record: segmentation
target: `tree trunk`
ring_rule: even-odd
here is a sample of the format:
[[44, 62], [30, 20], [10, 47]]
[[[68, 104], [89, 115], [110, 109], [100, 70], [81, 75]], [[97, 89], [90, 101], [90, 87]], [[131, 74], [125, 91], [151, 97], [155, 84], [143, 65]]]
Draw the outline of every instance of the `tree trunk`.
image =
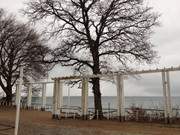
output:
[[6, 87], [6, 89], [4, 91], [6, 95], [6, 96], [3, 100], [4, 103], [10, 105], [12, 104], [12, 100], [13, 96], [12, 91], [12, 87]]
[[[102, 106], [101, 99], [100, 84], [100, 79], [98, 78], [93, 78], [92, 81], [93, 86], [94, 100], [95, 114], [95, 118], [99, 117], [97, 118], [101, 119], [103, 118]], [[100, 70], [99, 58], [98, 45], [94, 45], [94, 47], [91, 51], [92, 53], [94, 66], [93, 67], [93, 74], [95, 74], [96, 75], [101, 73]]]
[[8, 105], [12, 105], [12, 101], [13, 95], [12, 93], [7, 95], [6, 96], [6, 102]]
[[94, 99], [95, 113], [95, 118], [97, 118], [102, 119], [103, 117], [102, 106], [101, 99], [100, 84], [100, 79], [98, 78], [93, 78], [92, 81], [93, 87]]

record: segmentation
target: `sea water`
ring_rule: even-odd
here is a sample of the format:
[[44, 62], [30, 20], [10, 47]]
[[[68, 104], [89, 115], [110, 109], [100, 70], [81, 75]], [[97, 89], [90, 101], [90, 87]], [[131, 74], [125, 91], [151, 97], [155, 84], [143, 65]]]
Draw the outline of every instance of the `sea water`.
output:
[[[164, 105], [164, 101], [163, 97], [136, 97], [132, 96], [134, 97], [125, 97], [125, 107], [128, 108], [133, 107], [131, 106], [141, 107], [147, 109], [162, 109]], [[114, 96], [103, 96], [102, 99], [102, 107], [105, 108], [117, 108], [117, 98]], [[73, 96], [69, 97], [65, 96], [63, 98], [63, 105], [72, 106], [76, 106], [80, 107], [81, 105], [81, 97], [79, 96]], [[172, 103], [172, 107], [178, 109], [180, 109], [180, 97], [172, 97], [171, 99]], [[32, 97], [32, 105], [41, 105], [42, 101], [42, 98], [40, 97]], [[93, 96], [89, 96], [88, 99], [88, 107], [90, 108], [94, 108], [94, 98]], [[53, 102], [53, 98], [51, 97], [47, 97], [46, 100], [46, 105], [48, 106], [52, 106]]]

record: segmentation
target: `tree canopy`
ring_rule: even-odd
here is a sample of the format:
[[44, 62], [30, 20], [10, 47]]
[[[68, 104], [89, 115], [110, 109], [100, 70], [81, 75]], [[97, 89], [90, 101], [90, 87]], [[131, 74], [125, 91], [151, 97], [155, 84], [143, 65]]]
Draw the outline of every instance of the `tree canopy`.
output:
[[45, 46], [43, 39], [41, 39], [39, 34], [33, 29], [31, 28], [26, 24], [21, 23], [17, 21], [13, 15], [9, 15], [5, 13], [5, 12], [2, 8], [0, 11], [0, 86], [6, 94], [7, 100], [9, 102], [11, 101], [12, 97], [12, 89], [17, 80], [19, 76], [19, 70], [20, 66], [23, 66], [24, 68], [25, 79], [28, 80], [28, 76], [29, 77], [36, 79], [41, 78], [39, 77], [44, 76], [47, 74], [48, 66], [41, 61], [46, 57], [50, 50], [47, 46]]
[[[51, 36], [55, 36], [60, 38], [59, 46], [54, 50], [54, 58], [52, 61], [59, 62], [64, 66], [73, 66], [78, 73], [85, 74], [87, 73], [98, 74], [119, 70], [119, 68], [126, 67], [128, 62], [132, 63], [137, 62], [152, 62], [156, 54], [149, 39], [152, 32], [153, 27], [157, 25], [159, 15], [153, 12], [151, 7], [145, 6], [144, 7], [143, 0], [32, 0], [27, 3], [27, 8], [23, 11], [31, 20], [35, 22], [43, 20], [47, 21], [49, 28], [47, 30]], [[93, 87], [93, 91], [95, 99], [95, 111], [99, 110], [100, 116], [102, 111], [100, 85], [98, 77], [91, 80]], [[113, 67], [114, 63], [118, 68], [114, 69]]]

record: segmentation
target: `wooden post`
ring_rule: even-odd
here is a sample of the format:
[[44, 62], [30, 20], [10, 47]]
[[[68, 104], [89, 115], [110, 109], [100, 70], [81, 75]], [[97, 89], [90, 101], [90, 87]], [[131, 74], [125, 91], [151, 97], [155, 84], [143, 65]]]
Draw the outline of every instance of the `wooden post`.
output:
[[57, 90], [58, 88], [57, 95], [57, 107], [59, 115], [59, 120], [61, 116], [61, 109], [63, 105], [63, 82], [60, 80], [57, 81], [58, 84], [56, 85], [58, 85]]
[[19, 84], [16, 84], [16, 92], [15, 105], [17, 106], [19, 102], [20, 94], [19, 88]]
[[164, 71], [162, 72], [162, 76], [163, 90], [164, 104], [164, 115], [165, 123], [168, 123], [168, 108], [167, 95], [167, 89], [166, 85], [167, 87], [166, 76], [166, 72]]
[[18, 95], [18, 101], [16, 105], [16, 113], [15, 126], [14, 135], [18, 135], [19, 122], [20, 110], [20, 105], [21, 97], [21, 93], [20, 93], [23, 87], [22, 83], [23, 85], [23, 67], [20, 67], [20, 73], [19, 84], [18, 88], [16, 92], [17, 92], [16, 95]]
[[172, 123], [172, 111], [171, 98], [170, 86], [170, 82], [169, 71], [167, 71], [166, 74], [167, 84], [167, 88], [166, 86], [167, 90], [167, 102], [168, 104], [167, 105], [168, 111], [169, 123]]
[[32, 99], [32, 84], [29, 84], [28, 87], [28, 92], [27, 103], [27, 107], [30, 108], [31, 107]]
[[62, 83], [59, 79], [55, 79], [54, 81], [54, 85], [53, 100], [53, 112], [52, 110], [53, 115], [52, 118], [55, 119], [60, 119], [60, 110], [63, 104], [63, 87]]
[[53, 104], [52, 117], [54, 119], [59, 119], [59, 117], [57, 105], [58, 103], [57, 102], [57, 98], [58, 92], [57, 94], [58, 90], [58, 81], [56, 78], [54, 81], [53, 97]]
[[88, 117], [88, 79], [87, 78], [83, 78], [82, 81], [82, 90], [81, 103], [82, 113], [82, 117], [83, 119], [87, 119]]
[[124, 89], [124, 83], [123, 79], [124, 79], [123, 75], [117, 75], [116, 78], [117, 92], [117, 114], [120, 121], [125, 121], [125, 108], [124, 103], [125, 105]]
[[42, 105], [41, 110], [44, 111], [45, 111], [46, 107], [46, 84], [44, 83], [42, 83]]

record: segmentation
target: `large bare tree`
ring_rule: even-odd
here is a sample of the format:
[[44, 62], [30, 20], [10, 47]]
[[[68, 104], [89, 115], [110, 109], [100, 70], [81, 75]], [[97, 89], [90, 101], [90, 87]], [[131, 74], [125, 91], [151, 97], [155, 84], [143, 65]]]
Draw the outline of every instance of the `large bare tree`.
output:
[[[143, 5], [143, 0], [30, 0], [27, 4], [27, 8], [23, 12], [34, 22], [45, 20], [49, 27], [47, 27], [47, 32], [52, 36], [60, 37], [59, 43], [54, 52], [54, 57], [53, 61], [59, 62], [64, 66], [73, 66], [78, 73], [99, 74], [114, 70], [112, 65], [116, 64], [119, 67], [125, 66], [129, 63], [140, 62], [152, 62], [152, 61], [156, 54], [150, 41], [149, 38], [152, 32], [153, 27], [158, 24], [158, 15], [152, 11], [152, 8]], [[95, 112], [99, 111], [99, 117], [102, 117], [101, 93], [100, 90], [100, 82], [99, 78], [93, 78], [91, 81], [93, 85], [92, 89], [94, 94]]]
[[6, 94], [6, 98], [5, 98], [8, 103], [12, 101], [13, 92], [12, 89], [17, 80], [19, 76], [19, 70], [20, 66], [23, 66], [24, 68], [25, 79], [27, 80], [29, 75], [30, 76], [35, 79], [37, 79], [41, 76], [43, 76], [47, 74], [48, 67], [43, 63], [41, 62], [48, 53], [49, 51], [48, 47], [44, 46], [43, 41], [37, 33], [33, 29], [29, 27], [25, 24], [23, 24], [17, 21], [13, 15], [10, 15], [6, 14], [4, 10], [0, 9], [0, 86], [5, 93]]

